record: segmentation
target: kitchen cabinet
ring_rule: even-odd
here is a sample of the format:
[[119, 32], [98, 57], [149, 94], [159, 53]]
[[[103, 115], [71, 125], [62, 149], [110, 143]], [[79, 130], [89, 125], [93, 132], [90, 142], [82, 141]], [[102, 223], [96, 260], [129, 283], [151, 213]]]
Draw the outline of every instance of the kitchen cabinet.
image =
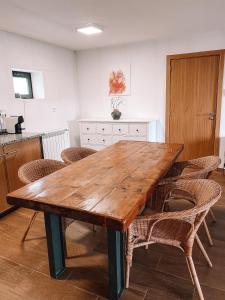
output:
[[6, 194], [19, 188], [24, 184], [19, 180], [18, 175], [18, 171], [21, 166], [26, 163], [33, 160], [39, 159], [42, 157], [40, 137], [36, 138], [30, 139], [8, 144], [0, 148], [0, 179], [0, 185], [1, 189], [0, 194], [0, 215], [10, 208], [6, 201]]
[[8, 192], [8, 185], [6, 171], [5, 157], [4, 154], [3, 147], [0, 147], [0, 212], [4, 211], [10, 208], [11, 207], [6, 201], [6, 196]]

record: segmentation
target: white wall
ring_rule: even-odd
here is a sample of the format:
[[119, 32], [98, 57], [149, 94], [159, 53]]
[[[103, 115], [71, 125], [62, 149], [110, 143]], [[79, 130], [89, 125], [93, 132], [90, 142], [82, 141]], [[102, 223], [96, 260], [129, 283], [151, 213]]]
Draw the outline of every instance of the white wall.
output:
[[108, 95], [107, 83], [110, 67], [122, 64], [131, 64], [131, 96], [123, 96], [125, 103], [121, 108], [123, 118], [129, 118], [136, 117], [144, 118], [152, 117], [160, 118], [162, 125], [164, 121], [164, 64], [157, 52], [157, 46], [156, 42], [147, 42], [117, 47], [105, 48], [95, 50], [81, 51], [77, 52], [78, 86], [81, 117], [110, 117], [111, 107], [110, 97]]
[[[72, 136], [72, 143], [75, 143], [76, 138], [79, 134], [72, 120], [76, 119], [79, 113], [76, 81], [77, 83], [76, 55], [73, 51], [31, 39], [5, 32], [0, 31], [0, 108], [6, 111], [7, 115], [24, 115], [26, 131], [39, 132], [52, 130], [62, 128], [71, 128]], [[15, 99], [13, 88], [12, 73], [11, 75], [12, 68], [34, 70], [43, 72], [45, 95], [45, 99], [23, 100]]]
[[[0, 109], [4, 109], [9, 115], [25, 114], [25, 124], [27, 131], [44, 131], [67, 127], [71, 128], [73, 143], [77, 142], [79, 133], [75, 120], [79, 117], [110, 117], [111, 110], [110, 103], [110, 98], [107, 94], [107, 81], [108, 71], [111, 66], [123, 63], [131, 63], [131, 96], [125, 96], [125, 103], [122, 108], [123, 117], [136, 117], [145, 118], [154, 117], [160, 119], [160, 139], [164, 140], [166, 70], [166, 55], [174, 53], [181, 53], [225, 48], [225, 34], [221, 32], [212, 32], [202, 35], [185, 36], [161, 41], [155, 40], [122, 46], [74, 52], [69, 50], [16, 35], [0, 31]], [[45, 89], [45, 100], [19, 100], [14, 97], [11, 68], [28, 69], [43, 72]], [[221, 134], [221, 145], [220, 150], [222, 158], [225, 150], [225, 92], [222, 103]]]
[[[122, 109], [123, 117], [144, 117], [155, 117], [159, 119], [160, 123], [160, 139], [164, 141], [165, 113], [166, 77], [166, 55], [170, 54], [221, 49], [225, 48], [225, 34], [222, 32], [209, 32], [201, 35], [184, 36], [185, 34], [181, 37], [159, 41], [155, 40], [122, 46], [82, 51], [77, 52], [78, 87], [79, 95], [80, 111], [82, 117], [110, 117], [111, 110], [110, 103], [110, 98], [107, 94], [107, 77], [110, 66], [114, 66], [123, 63], [127, 63], [131, 64], [131, 96], [124, 96], [126, 103]], [[225, 136], [225, 122], [224, 118], [225, 114], [225, 95], [222, 102], [221, 137]], [[223, 154], [225, 147], [222, 137], [221, 149], [221, 158], [223, 158]]]

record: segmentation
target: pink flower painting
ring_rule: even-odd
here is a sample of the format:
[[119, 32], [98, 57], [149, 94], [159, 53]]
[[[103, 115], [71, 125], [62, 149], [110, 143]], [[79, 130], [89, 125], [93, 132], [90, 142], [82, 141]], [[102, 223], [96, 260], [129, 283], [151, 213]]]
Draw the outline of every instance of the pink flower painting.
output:
[[110, 72], [109, 71], [108, 84], [109, 90], [108, 94], [111, 95], [128, 95], [130, 92], [130, 65], [122, 65], [120, 68], [119, 66], [116, 68], [112, 68]]
[[109, 82], [109, 95], [113, 95], [122, 94], [126, 91], [126, 80], [124, 74], [122, 70], [117, 70], [119, 71], [112, 71], [110, 75]]

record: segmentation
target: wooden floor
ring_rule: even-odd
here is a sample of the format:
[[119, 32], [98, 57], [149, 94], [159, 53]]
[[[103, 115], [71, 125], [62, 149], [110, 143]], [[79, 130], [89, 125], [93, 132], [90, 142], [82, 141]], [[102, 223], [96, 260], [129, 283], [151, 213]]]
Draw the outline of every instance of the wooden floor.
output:
[[[78, 300], [89, 299], [102, 300], [107, 297], [107, 264], [105, 231], [98, 227], [97, 232], [93, 234], [91, 225], [75, 222], [67, 229], [67, 238], [69, 242], [69, 258], [66, 263], [68, 268], [64, 277], [59, 280], [54, 280], [49, 277], [48, 270], [47, 250], [42, 213], [37, 219], [25, 243], [21, 245], [20, 240], [32, 212], [25, 209], [20, 209], [0, 220], [0, 300], [7, 300], [21, 299], [25, 300], [48, 299]], [[197, 293], [191, 283], [184, 258], [178, 250], [158, 245], [154, 245], [147, 250], [138, 248], [134, 253], [134, 262], [131, 272], [131, 281], [130, 288], [125, 291], [121, 299], [134, 300], [147, 300], [198, 299]], [[206, 300], [215, 300], [225, 299], [225, 194], [213, 209], [217, 218], [217, 222], [213, 223], [208, 218], [208, 224], [214, 240], [214, 246], [210, 247], [202, 230], [200, 234], [202, 240], [213, 263], [212, 270], [208, 267], [197, 249], [194, 249], [194, 259], [204, 295]], [[219, 173], [214, 173], [212, 177], [225, 188], [225, 177]]]

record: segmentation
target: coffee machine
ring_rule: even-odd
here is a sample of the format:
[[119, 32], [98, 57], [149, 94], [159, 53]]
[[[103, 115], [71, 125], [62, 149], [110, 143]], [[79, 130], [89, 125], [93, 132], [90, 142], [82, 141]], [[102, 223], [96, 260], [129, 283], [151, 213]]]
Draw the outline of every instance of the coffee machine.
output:
[[24, 121], [24, 120], [23, 116], [9, 116], [11, 117], [6, 117], [5, 120], [6, 129], [7, 133], [12, 134], [21, 134], [23, 129], [25, 129], [21, 127], [21, 125]]

